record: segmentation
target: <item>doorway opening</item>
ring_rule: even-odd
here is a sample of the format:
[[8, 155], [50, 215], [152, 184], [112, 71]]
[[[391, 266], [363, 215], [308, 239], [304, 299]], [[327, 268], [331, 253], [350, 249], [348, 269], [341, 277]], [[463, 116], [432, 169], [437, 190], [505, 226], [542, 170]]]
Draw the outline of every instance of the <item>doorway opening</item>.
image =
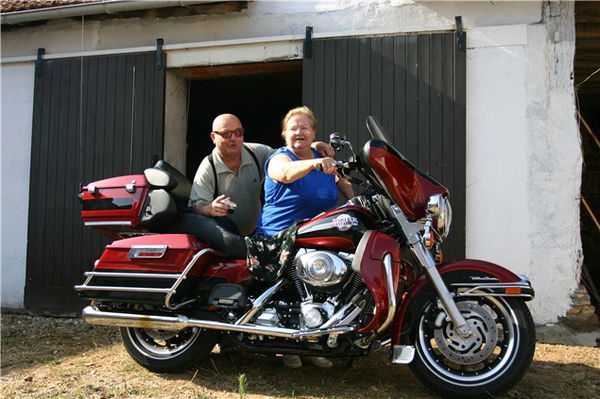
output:
[[245, 64], [193, 68], [186, 70], [185, 76], [189, 81], [189, 101], [187, 134], [186, 175], [192, 180], [201, 160], [212, 151], [213, 145], [209, 135], [212, 127], [212, 120], [221, 113], [232, 113], [239, 117], [246, 131], [244, 139], [247, 142], [255, 142], [269, 145], [275, 148], [282, 146], [283, 142], [280, 136], [280, 121], [290, 108], [302, 105], [302, 60], [296, 61]]

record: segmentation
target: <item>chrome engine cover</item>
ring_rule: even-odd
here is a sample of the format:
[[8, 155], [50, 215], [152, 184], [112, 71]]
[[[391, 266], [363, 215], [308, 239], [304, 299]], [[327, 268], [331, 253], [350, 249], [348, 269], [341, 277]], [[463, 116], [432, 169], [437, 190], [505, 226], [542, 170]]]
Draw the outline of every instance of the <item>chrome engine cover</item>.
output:
[[300, 256], [296, 260], [296, 271], [301, 281], [312, 286], [319, 287], [328, 287], [340, 283], [348, 273], [348, 265], [335, 253], [327, 251], [312, 251]]

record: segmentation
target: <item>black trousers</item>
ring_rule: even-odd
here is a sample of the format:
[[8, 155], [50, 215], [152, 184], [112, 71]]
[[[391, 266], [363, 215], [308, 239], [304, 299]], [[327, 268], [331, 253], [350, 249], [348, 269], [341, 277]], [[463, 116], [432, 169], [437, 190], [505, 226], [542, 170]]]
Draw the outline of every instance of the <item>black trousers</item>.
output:
[[233, 257], [238, 258], [246, 258], [246, 247], [244, 237], [240, 235], [235, 223], [226, 217], [220, 217], [214, 218], [202, 215], [191, 213], [182, 213], [177, 215], [177, 217], [175, 221], [157, 230], [161, 233], [168, 233], [191, 234], [195, 236], [198, 241], [205, 243], [216, 249]]

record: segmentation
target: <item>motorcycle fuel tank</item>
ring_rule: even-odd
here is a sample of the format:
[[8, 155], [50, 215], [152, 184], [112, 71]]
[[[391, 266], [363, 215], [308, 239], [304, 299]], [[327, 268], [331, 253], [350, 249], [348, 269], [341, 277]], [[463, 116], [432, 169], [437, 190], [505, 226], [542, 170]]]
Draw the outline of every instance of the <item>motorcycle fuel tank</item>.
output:
[[355, 206], [344, 206], [321, 214], [300, 226], [297, 233], [296, 246], [303, 248], [329, 248], [339, 250], [350, 250], [355, 249], [365, 231], [370, 228], [374, 222], [374, 218], [368, 211], [363, 208]]

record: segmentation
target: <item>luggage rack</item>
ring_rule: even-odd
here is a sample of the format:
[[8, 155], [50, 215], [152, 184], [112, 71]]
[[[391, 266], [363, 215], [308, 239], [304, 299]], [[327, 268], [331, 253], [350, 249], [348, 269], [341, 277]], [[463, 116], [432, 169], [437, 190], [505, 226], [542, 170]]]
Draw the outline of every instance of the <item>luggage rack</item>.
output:
[[[181, 273], [166, 273], [162, 274], [158, 273], [120, 272], [100, 272], [92, 271], [83, 273], [86, 278], [83, 284], [74, 286], [74, 289], [79, 292], [94, 291], [104, 291], [132, 293], [165, 294], [164, 304], [167, 309], [174, 310], [194, 301], [194, 299], [175, 305], [171, 305], [171, 301], [181, 283], [186, 279], [189, 272], [200, 257], [207, 253], [213, 253], [217, 255], [224, 255], [217, 251], [211, 248], [205, 248], [195, 254], [185, 268]], [[170, 287], [158, 288], [154, 287], [109, 285], [90, 285], [95, 277], [106, 278], [110, 279], [115, 278], [138, 278], [143, 280], [148, 279], [171, 280], [176, 280]]]

